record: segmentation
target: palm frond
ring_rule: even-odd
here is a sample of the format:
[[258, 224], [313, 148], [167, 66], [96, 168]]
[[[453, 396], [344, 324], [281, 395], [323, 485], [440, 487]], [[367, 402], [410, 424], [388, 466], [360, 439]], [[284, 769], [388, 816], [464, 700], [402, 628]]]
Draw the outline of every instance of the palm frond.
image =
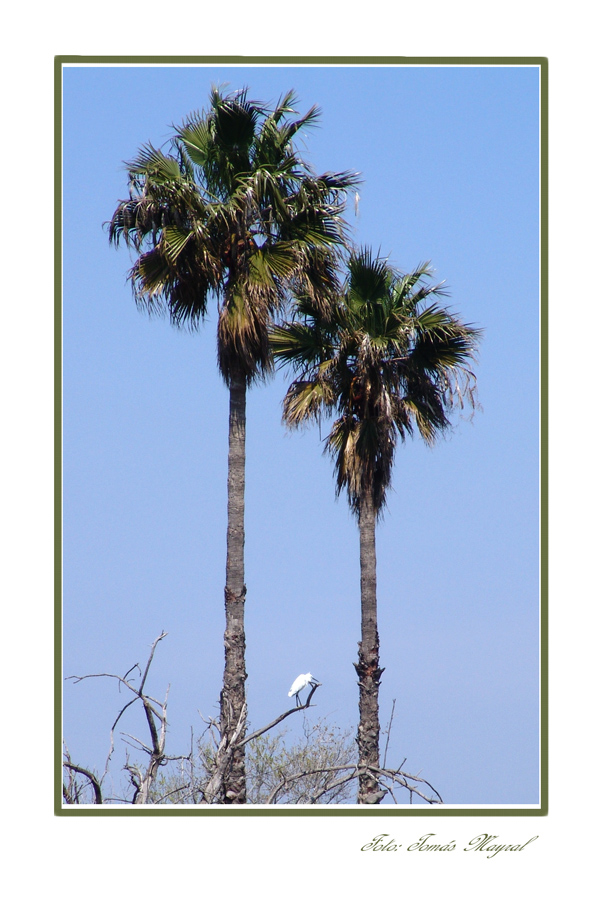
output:
[[193, 230], [185, 229], [175, 226], [167, 226], [162, 230], [163, 249], [163, 253], [171, 264], [175, 264], [180, 256], [194, 236]]
[[140, 256], [131, 270], [131, 275], [134, 281], [135, 298], [142, 303], [145, 296], [152, 303], [156, 303], [161, 296], [167, 291], [172, 271], [167, 259], [161, 249], [157, 248]]
[[283, 403], [283, 416], [284, 420], [290, 428], [298, 428], [313, 419], [319, 419], [323, 412], [327, 412], [334, 402], [334, 397], [332, 393], [330, 384], [324, 379], [315, 379], [310, 381], [302, 381], [298, 380], [292, 383], [285, 396]]
[[192, 162], [201, 170], [207, 163], [210, 157], [212, 139], [212, 135], [209, 122], [197, 114], [192, 114], [183, 125], [175, 127], [179, 140]]
[[270, 343], [274, 357], [282, 364], [290, 364], [296, 368], [306, 372], [311, 371], [326, 359], [327, 350], [332, 351], [332, 346], [326, 348], [326, 344], [322, 339], [323, 335], [308, 325], [300, 322], [296, 322], [281, 326], [273, 326], [270, 330]]
[[155, 148], [149, 143], [141, 147], [136, 157], [126, 165], [131, 176], [141, 176], [152, 179], [157, 183], [178, 180], [182, 174], [177, 158], [165, 155], [162, 150]]
[[273, 286], [276, 279], [288, 280], [296, 270], [298, 262], [296, 249], [291, 242], [284, 242], [280, 241], [271, 245], [264, 245], [256, 250], [250, 257], [249, 262], [252, 280]]

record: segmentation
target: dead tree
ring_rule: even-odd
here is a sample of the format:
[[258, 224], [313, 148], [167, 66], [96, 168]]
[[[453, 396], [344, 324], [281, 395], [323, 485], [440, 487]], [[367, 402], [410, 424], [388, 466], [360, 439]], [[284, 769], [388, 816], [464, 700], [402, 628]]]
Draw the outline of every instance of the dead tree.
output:
[[[77, 803], [81, 794], [80, 788], [73, 784], [73, 773], [79, 773], [88, 779], [94, 791], [94, 804], [102, 803], [102, 783], [108, 771], [109, 763], [114, 751], [114, 735], [116, 726], [126, 711], [138, 701], [142, 703], [150, 735], [149, 745], [132, 735], [124, 733], [125, 737], [149, 756], [149, 761], [144, 768], [129, 762], [128, 757], [124, 768], [128, 773], [134, 789], [132, 805], [148, 804], [151, 790], [160, 767], [171, 761], [187, 757], [166, 756], [165, 749], [167, 718], [168, 686], [164, 701], [160, 702], [145, 692], [145, 686], [157, 645], [168, 634], [164, 630], [153, 643], [143, 673], [138, 662], [122, 676], [106, 673], [78, 676], [70, 676], [65, 680], [72, 680], [77, 683], [89, 678], [113, 678], [134, 694], [133, 698], [121, 708], [112, 726], [110, 733], [110, 748], [102, 777], [99, 778], [83, 767], [73, 764], [67, 749], [65, 747], [65, 760], [63, 764], [70, 776], [63, 788], [63, 795], [66, 803]], [[142, 676], [138, 687], [130, 679], [131, 674], [136, 671]]]

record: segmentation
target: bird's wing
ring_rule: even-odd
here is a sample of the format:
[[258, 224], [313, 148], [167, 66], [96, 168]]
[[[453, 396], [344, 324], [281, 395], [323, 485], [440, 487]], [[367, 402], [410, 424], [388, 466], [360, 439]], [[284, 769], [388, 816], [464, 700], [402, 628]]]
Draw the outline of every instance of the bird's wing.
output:
[[305, 683], [304, 676], [300, 674], [294, 681], [291, 687], [289, 697], [296, 693], [304, 687]]

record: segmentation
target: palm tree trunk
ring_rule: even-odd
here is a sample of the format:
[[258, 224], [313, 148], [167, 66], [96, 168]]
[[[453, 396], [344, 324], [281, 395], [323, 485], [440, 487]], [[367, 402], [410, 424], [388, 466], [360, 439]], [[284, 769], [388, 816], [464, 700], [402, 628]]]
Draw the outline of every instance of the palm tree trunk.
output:
[[[246, 377], [239, 375], [231, 377], [230, 384], [228, 481], [228, 510], [225, 609], [226, 623], [224, 638], [225, 662], [223, 685], [221, 696], [221, 733], [230, 740], [244, 712], [245, 702], [245, 641], [244, 608], [246, 589], [244, 582], [244, 545], [245, 539], [244, 520], [245, 465], [246, 399]], [[246, 803], [245, 755], [244, 747], [233, 751], [230, 768], [223, 779], [223, 798], [225, 803]], [[244, 737], [244, 728], [241, 729], [240, 738]]]
[[[375, 529], [376, 516], [372, 497], [369, 493], [361, 499], [359, 516], [361, 591], [361, 640], [358, 651], [358, 662], [355, 666], [359, 681], [359, 705], [360, 719], [357, 738], [360, 767], [371, 766], [379, 768], [379, 708], [378, 699], [380, 680], [383, 669], [379, 669], [379, 638], [377, 625], [376, 570]], [[369, 772], [363, 772], [359, 777], [358, 804], [378, 804], [385, 794], [379, 787], [377, 777]]]

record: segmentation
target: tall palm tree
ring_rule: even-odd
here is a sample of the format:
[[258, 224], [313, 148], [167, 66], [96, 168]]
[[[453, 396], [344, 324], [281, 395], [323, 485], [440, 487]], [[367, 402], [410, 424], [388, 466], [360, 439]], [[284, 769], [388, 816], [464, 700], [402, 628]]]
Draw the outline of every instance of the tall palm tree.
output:
[[357, 737], [360, 769], [358, 803], [376, 804], [384, 797], [375, 774], [379, 766], [379, 688], [381, 676], [377, 619], [375, 525], [386, 503], [397, 440], [418, 431], [428, 445], [450, 426], [449, 413], [454, 404], [474, 403], [475, 378], [469, 367], [480, 333], [434, 301], [445, 293], [440, 285], [432, 285], [427, 263], [408, 274], [399, 274], [387, 261], [374, 257], [368, 248], [350, 254], [347, 281], [336, 303], [316, 305], [306, 294], [299, 299], [294, 320], [271, 329], [272, 354], [282, 364], [289, 364], [298, 374], [288, 389], [283, 406], [284, 420], [292, 428], [325, 415], [335, 418], [324, 447], [334, 460], [337, 494], [346, 489], [350, 507], [358, 521], [360, 541], [361, 603], [361, 641], [355, 666], [358, 676], [360, 718]]
[[[167, 313], [175, 326], [197, 329], [205, 315], [211, 295], [218, 301], [217, 345], [219, 370], [230, 391], [228, 479], [228, 514], [225, 601], [225, 661], [220, 720], [222, 736], [230, 742], [235, 732], [243, 737], [245, 713], [245, 636], [244, 515], [246, 390], [251, 383], [265, 377], [272, 367], [267, 328], [281, 309], [291, 288], [304, 292], [317, 304], [319, 294], [335, 285], [336, 250], [343, 240], [343, 211], [346, 192], [358, 179], [350, 173], [315, 175], [300, 157], [293, 140], [300, 130], [315, 123], [320, 111], [314, 106], [304, 116], [292, 119], [296, 97], [291, 90], [272, 108], [248, 99], [247, 88], [227, 95], [212, 87], [208, 110], [192, 114], [175, 132], [167, 153], [147, 143], [128, 164], [129, 198], [119, 203], [109, 224], [109, 240], [117, 245], [121, 239], [138, 254], [129, 274], [136, 303], [150, 313]], [[236, 749], [224, 780], [222, 795], [225, 803], [246, 802], [244, 750]]]

